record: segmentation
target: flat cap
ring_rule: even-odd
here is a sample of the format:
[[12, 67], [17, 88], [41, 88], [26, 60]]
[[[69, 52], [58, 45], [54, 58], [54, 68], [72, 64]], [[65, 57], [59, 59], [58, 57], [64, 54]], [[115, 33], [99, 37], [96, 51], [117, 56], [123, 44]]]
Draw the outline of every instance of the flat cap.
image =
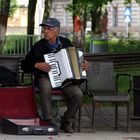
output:
[[60, 21], [54, 18], [49, 18], [46, 20], [41, 24], [38, 26], [45, 26], [56, 27], [60, 28]]

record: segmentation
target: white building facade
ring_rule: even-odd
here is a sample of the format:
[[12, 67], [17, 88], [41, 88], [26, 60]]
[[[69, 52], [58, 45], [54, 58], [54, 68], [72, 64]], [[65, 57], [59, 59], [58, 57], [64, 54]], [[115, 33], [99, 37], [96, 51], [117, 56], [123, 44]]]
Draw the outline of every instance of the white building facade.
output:
[[116, 35], [117, 36], [126, 36], [126, 32], [127, 33], [132, 37], [139, 37], [140, 35], [140, 5], [135, 2], [137, 1], [133, 0], [132, 1], [132, 3], [128, 5], [126, 5], [124, 4], [124, 0], [115, 0], [110, 4], [108, 6], [108, 33], [112, 33]]

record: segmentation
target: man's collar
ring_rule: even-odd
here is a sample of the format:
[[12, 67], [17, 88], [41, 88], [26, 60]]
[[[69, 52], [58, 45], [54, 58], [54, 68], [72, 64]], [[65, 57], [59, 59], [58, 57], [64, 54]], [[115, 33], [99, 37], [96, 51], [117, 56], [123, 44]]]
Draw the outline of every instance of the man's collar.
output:
[[53, 45], [53, 46], [57, 44], [60, 45], [61, 44], [59, 36], [56, 38], [56, 42], [54, 44], [48, 40], [49, 44]]

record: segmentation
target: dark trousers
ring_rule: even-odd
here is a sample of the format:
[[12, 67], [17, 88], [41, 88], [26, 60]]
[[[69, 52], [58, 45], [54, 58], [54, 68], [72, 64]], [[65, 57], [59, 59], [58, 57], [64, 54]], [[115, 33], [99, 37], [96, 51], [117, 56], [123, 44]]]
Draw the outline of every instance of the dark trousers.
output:
[[[68, 85], [63, 88], [64, 96], [66, 97], [66, 101], [67, 109], [65, 113], [64, 114], [64, 118], [68, 121], [73, 121], [75, 119], [76, 115], [77, 112], [82, 103], [83, 94], [80, 88], [76, 85]], [[39, 87], [41, 91], [41, 101], [42, 111], [43, 115], [46, 120], [49, 119], [53, 119], [52, 108], [51, 92], [52, 88], [49, 80], [47, 79], [49, 78], [44, 77], [39, 79]]]

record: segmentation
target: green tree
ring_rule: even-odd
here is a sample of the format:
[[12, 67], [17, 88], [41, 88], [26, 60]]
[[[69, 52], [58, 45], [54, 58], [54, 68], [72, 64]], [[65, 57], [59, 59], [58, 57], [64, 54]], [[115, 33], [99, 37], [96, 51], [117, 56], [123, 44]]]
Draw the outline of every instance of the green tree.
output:
[[6, 33], [7, 27], [8, 17], [13, 15], [17, 8], [17, 5], [16, 0], [0, 0], [0, 53], [2, 53], [2, 50], [4, 45], [4, 41]]
[[136, 0], [136, 2], [140, 4], [140, 0]]
[[12, 17], [17, 9], [18, 8], [17, 1], [18, 0], [11, 0], [10, 4], [9, 15], [10, 16]]
[[6, 33], [7, 27], [7, 23], [9, 15], [10, 4], [10, 0], [7, 0], [3, 1], [5, 0], [0, 0], [0, 36], [1, 34], [0, 41], [0, 53], [2, 53], [3, 46], [4, 44], [4, 40]]
[[[92, 23], [92, 30], [95, 34], [96, 30], [96, 28], [99, 23], [99, 22], [101, 15], [101, 9], [103, 5], [108, 4], [106, 3], [113, 1], [111, 0], [73, 0], [71, 4], [70, 3], [66, 9], [67, 10], [71, 12], [72, 14], [73, 12], [73, 16], [74, 18], [77, 14], [80, 18], [82, 23], [82, 25], [80, 33], [81, 38], [82, 36], [81, 41], [82, 43], [79, 44], [82, 46], [84, 46], [85, 38], [84, 39], [85, 33], [87, 19], [88, 21], [91, 17]], [[78, 44], [78, 43], [79, 42], [75, 43]]]
[[16, 0], [0, 0], [0, 26], [1, 28], [0, 33], [1, 35], [5, 35], [7, 27], [7, 23], [8, 19], [9, 16], [13, 16], [13, 15], [17, 9], [17, 4]]
[[36, 9], [37, 0], [29, 0], [28, 9], [28, 18], [27, 31], [28, 36], [29, 35], [33, 35], [34, 33], [35, 17], [35, 13]]
[[[81, 19], [82, 21], [83, 19], [83, 25], [85, 30], [86, 26], [86, 20], [90, 18], [92, 19], [92, 31], [95, 32], [96, 32], [96, 27], [98, 23], [99, 25], [100, 16], [101, 18], [102, 11], [101, 11], [103, 6], [107, 5], [108, 3], [114, 1], [112, 0], [72, 0], [74, 1], [70, 4], [68, 6], [66, 10], [70, 11], [70, 12], [74, 14], [72, 15], [79, 15]], [[125, 3], [127, 3], [131, 2], [131, 0], [124, 0]], [[138, 1], [140, 0], [136, 0]]]
[[44, 2], [45, 8], [44, 8], [43, 21], [47, 19], [47, 18], [51, 16], [50, 15], [52, 4], [52, 0], [45, 0]]
[[[36, 7], [37, 1], [38, 0], [29, 0], [28, 9], [28, 18], [27, 33], [29, 35], [33, 35], [34, 33], [35, 18]], [[46, 0], [44, 1], [45, 9], [44, 7], [43, 21], [50, 16], [51, 7], [52, 1], [52, 0]]]
[[[113, 1], [111, 0], [95, 0], [97, 1], [93, 0], [73, 0], [73, 4], [72, 2], [69, 6], [68, 4], [67, 10], [68, 10], [74, 14], [75, 15], [81, 16], [79, 17], [81, 18], [83, 25], [83, 29], [85, 33], [86, 23], [87, 19], [91, 18], [89, 17], [94, 18], [92, 17], [96, 18], [97, 21], [99, 17], [100, 20], [101, 13], [101, 9], [103, 5], [108, 4], [106, 3]], [[94, 19], [94, 24], [93, 22], [94, 27], [92, 27], [93, 31], [95, 31], [96, 25], [97, 24]]]
[[44, 11], [42, 23], [44, 21], [49, 17], [50, 17], [50, 15], [52, 4], [52, 0], [45, 0], [44, 3], [45, 6]]

